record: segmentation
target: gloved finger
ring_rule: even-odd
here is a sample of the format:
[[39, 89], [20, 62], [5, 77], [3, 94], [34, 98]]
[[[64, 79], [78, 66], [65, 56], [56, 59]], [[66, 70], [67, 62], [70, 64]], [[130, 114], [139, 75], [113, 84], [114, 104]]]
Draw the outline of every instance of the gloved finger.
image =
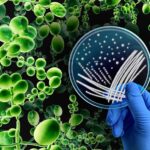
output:
[[112, 133], [114, 137], [119, 137], [123, 136], [124, 132], [123, 127], [123, 118], [119, 118], [119, 119], [116, 123], [112, 128]]
[[138, 87], [135, 83], [131, 82], [127, 84], [126, 87], [126, 94], [129, 108], [134, 118], [134, 119], [139, 118], [141, 118], [148, 114], [148, 110], [145, 104], [144, 100]]

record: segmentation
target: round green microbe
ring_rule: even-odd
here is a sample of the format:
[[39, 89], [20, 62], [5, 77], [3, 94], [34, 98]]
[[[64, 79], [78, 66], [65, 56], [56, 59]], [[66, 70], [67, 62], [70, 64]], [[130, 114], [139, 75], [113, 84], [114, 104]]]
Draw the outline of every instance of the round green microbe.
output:
[[105, 1], [107, 5], [112, 5], [113, 6], [119, 4], [121, 0], [107, 0]]
[[1, 65], [5, 67], [9, 67], [11, 64], [11, 59], [9, 58], [5, 58], [1, 59]]
[[7, 52], [6, 50], [2, 49], [0, 49], [0, 59], [1, 59], [6, 56]]
[[49, 145], [55, 142], [59, 136], [60, 132], [60, 128], [59, 124], [56, 120], [52, 118], [53, 119], [48, 119], [41, 122], [36, 128], [34, 132], [34, 138], [37, 143], [41, 145]]
[[149, 14], [150, 12], [150, 3], [145, 3], [142, 8], [142, 12], [145, 14]]
[[30, 2], [25, 2], [24, 4], [24, 8], [26, 11], [30, 11], [32, 8], [32, 3]]
[[100, 12], [100, 7], [99, 7], [96, 5], [95, 4], [92, 8], [94, 14], [99, 14]]
[[44, 16], [46, 10], [45, 9], [42, 5], [38, 4], [34, 6], [34, 10], [33, 10], [35, 15], [38, 16]]
[[46, 98], [46, 96], [44, 92], [39, 92], [38, 95], [39, 100], [44, 101]]
[[7, 102], [11, 100], [11, 95], [12, 97], [10, 90], [5, 89], [1, 89], [3, 90], [0, 90], [0, 102]]
[[83, 116], [80, 114], [72, 114], [70, 119], [69, 120], [69, 124], [70, 122], [71, 126], [77, 126], [81, 124], [83, 120]]
[[5, 5], [0, 5], [0, 19], [4, 18], [6, 14], [6, 9]]
[[20, 68], [24, 66], [25, 62], [21, 60], [18, 60], [16, 64], [18, 68], [19, 66]]
[[13, 34], [9, 26], [7, 25], [1, 25], [0, 28], [0, 41], [2, 42], [6, 42], [10, 41], [13, 35]]
[[51, 46], [52, 50], [56, 53], [61, 53], [64, 49], [64, 39], [61, 37], [63, 36], [57, 35], [53, 37], [51, 42]]
[[57, 2], [52, 2], [50, 5], [50, 9], [52, 13], [56, 16], [61, 18], [65, 16], [67, 11], [66, 10], [65, 8], [61, 3]]
[[12, 100], [15, 105], [20, 105], [24, 103], [25, 99], [25, 94], [23, 93], [19, 93], [15, 95], [14, 94], [13, 100]]
[[81, 150], [88, 150], [87, 147], [83, 146], [82, 146], [78, 149]]
[[39, 4], [40, 4], [44, 6], [49, 6], [51, 2], [51, 0], [39, 0]]
[[9, 45], [7, 49], [7, 56], [11, 57], [15, 57], [19, 55], [20, 53], [20, 46], [17, 44], [13, 43]]
[[76, 95], [73, 94], [69, 96], [69, 100], [72, 102], [76, 102], [77, 98]]
[[28, 19], [24, 16], [16, 16], [18, 17], [13, 17], [15, 18], [11, 19], [9, 26], [10, 24], [10, 27], [14, 33], [18, 34], [25, 30], [27, 28], [28, 24]]
[[38, 76], [39, 74], [41, 76], [42, 75], [46, 75], [45, 70], [44, 68], [37, 68], [36, 72]]
[[29, 25], [28, 27], [27, 25], [27, 27], [20, 35], [29, 37], [33, 39], [35, 39], [35, 38], [37, 35], [37, 31], [35, 27]]
[[26, 93], [28, 89], [28, 82], [25, 80], [21, 80], [19, 81], [15, 84], [15, 85], [13, 89], [13, 91], [15, 94], [20, 93]]
[[62, 150], [60, 146], [58, 145], [52, 145], [50, 149], [51, 150]]
[[52, 35], [56, 35], [60, 33], [61, 29], [60, 23], [56, 22], [54, 22], [50, 24], [50, 32]]
[[14, 105], [10, 108], [10, 112], [11, 116], [16, 117], [18, 117], [21, 113], [22, 110], [20, 106], [16, 105]]
[[66, 21], [67, 29], [67, 30], [71, 32], [76, 30], [79, 26], [79, 20], [77, 16], [69, 16], [71, 17], [67, 18], [67, 23]]
[[53, 110], [54, 115], [58, 117], [60, 117], [61, 116], [63, 112], [62, 107], [58, 105], [54, 105]]
[[20, 51], [24, 53], [31, 51], [35, 46], [35, 43], [32, 38], [24, 36], [19, 36], [21, 37], [16, 38], [14, 42], [20, 46]]
[[54, 76], [50, 78], [49, 83], [50, 87], [54, 88], [58, 88], [61, 84], [61, 78], [58, 77], [58, 76]]
[[14, 128], [12, 128], [8, 130], [8, 135], [11, 137], [15, 137], [16, 129]]
[[53, 21], [54, 19], [54, 15], [50, 12], [49, 12], [45, 14], [45, 21], [48, 22], [48, 23]]
[[47, 25], [43, 25], [39, 27], [41, 28], [38, 29], [38, 31], [40, 38], [44, 39], [45, 38], [49, 35], [49, 26]]
[[0, 5], [1, 5], [7, 2], [7, 0], [0, 0]]
[[49, 79], [54, 76], [59, 76], [57, 77], [62, 78], [62, 72], [59, 68], [55, 67], [51, 67], [53, 68], [48, 69], [47, 74], [47, 78]]
[[35, 66], [38, 68], [44, 68], [46, 65], [46, 60], [43, 58], [38, 58], [35, 63]]
[[61, 127], [61, 131], [67, 133], [71, 128], [70, 124], [67, 122], [66, 122], [62, 124]]
[[29, 77], [31, 77], [35, 75], [35, 68], [32, 66], [31, 66], [27, 68], [26, 72]]
[[33, 65], [35, 61], [34, 57], [30, 56], [31, 57], [28, 57], [26, 61], [29, 66], [32, 66]]
[[38, 16], [38, 18], [37, 16], [35, 21], [37, 25], [42, 25], [44, 21], [44, 17], [42, 16]]
[[102, 143], [106, 140], [105, 139], [104, 135], [100, 134], [96, 136], [96, 140], [98, 143]]
[[9, 75], [5, 73], [3, 73], [0, 77], [0, 88], [4, 89], [8, 89], [12, 86], [12, 82], [11, 79]]
[[54, 91], [54, 89], [50, 87], [45, 87], [44, 90], [45, 94], [50, 95], [52, 95]]
[[39, 122], [40, 118], [38, 112], [33, 110], [33, 111], [28, 112], [28, 117], [27, 115], [28, 122], [31, 124], [29, 125], [36, 126]]
[[42, 81], [40, 81], [37, 83], [37, 87], [39, 90], [43, 90], [45, 86], [45, 83]]
[[31, 91], [32, 94], [37, 95], [38, 93], [38, 89], [37, 88], [33, 88]]
[[16, 72], [17, 73], [14, 73], [10, 76], [12, 81], [12, 85], [15, 85], [18, 81], [22, 80], [22, 78], [21, 74]]
[[46, 78], [46, 74], [41, 75], [37, 74], [36, 73], [36, 78], [39, 80], [45, 80]]

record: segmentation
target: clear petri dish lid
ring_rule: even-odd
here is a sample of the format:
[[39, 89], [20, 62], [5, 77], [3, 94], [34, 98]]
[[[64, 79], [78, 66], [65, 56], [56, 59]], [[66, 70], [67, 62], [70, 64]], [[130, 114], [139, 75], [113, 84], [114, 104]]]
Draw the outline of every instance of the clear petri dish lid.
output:
[[118, 108], [127, 106], [127, 103], [125, 93], [125, 87], [128, 82], [134, 82], [143, 86], [140, 93], [142, 93], [149, 83], [149, 73], [150, 75], [149, 67], [150, 57], [149, 52], [146, 46], [140, 38], [129, 30], [120, 27], [112, 26], [106, 26], [94, 29], [86, 34], [78, 41], [74, 47], [70, 56], [69, 65], [69, 76], [72, 84], [75, 90], [83, 100], [96, 107], [101, 108], [109, 109], [110, 108]]

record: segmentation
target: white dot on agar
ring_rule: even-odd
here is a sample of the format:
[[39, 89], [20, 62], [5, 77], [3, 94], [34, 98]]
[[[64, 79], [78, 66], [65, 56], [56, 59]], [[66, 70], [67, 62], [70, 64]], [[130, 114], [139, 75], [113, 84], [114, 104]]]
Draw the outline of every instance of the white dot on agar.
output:
[[83, 62], [84, 58], [84, 57], [82, 57], [81, 59]]
[[100, 33], [97, 33], [98, 38], [100, 35]]
[[113, 41], [116, 39], [112, 38], [112, 42]]
[[114, 55], [114, 52], [110, 53], [113, 55]]
[[117, 66], [119, 63], [119, 61], [116, 61]]
[[100, 54], [103, 54], [103, 51], [100, 51]]
[[103, 42], [104, 43], [106, 43], [105, 39]]
[[125, 45], [126, 44], [121, 44], [121, 47], [124, 47]]

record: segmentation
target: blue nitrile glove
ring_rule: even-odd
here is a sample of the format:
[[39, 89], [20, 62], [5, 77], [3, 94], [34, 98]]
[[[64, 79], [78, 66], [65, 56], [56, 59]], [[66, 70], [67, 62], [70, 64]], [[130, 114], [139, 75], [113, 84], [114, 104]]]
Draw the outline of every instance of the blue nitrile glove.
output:
[[121, 137], [123, 143], [124, 149], [125, 150], [150, 150], [150, 94], [149, 92], [145, 90], [143, 94], [141, 95], [140, 91], [141, 87], [136, 84], [131, 82], [126, 85], [126, 98], [127, 96], [128, 107], [117, 109], [110, 109], [108, 112], [106, 120], [109, 126], [111, 126], [113, 135], [116, 137]]

